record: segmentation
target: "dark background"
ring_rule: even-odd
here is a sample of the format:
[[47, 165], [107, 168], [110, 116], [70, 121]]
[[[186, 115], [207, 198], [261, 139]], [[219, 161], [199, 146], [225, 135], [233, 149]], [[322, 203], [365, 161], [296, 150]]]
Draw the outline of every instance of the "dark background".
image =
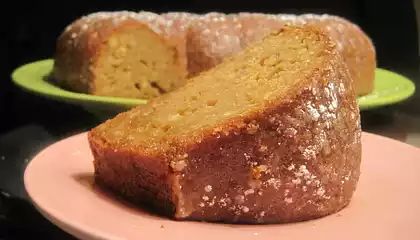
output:
[[[413, 80], [419, 89], [419, 57], [417, 25], [413, 1], [409, 0], [279, 0], [238, 1], [218, 0], [201, 1], [197, 0], [186, 1], [136, 0], [129, 1], [115, 0], [111, 2], [99, 1], [33, 1], [29, 2], [15, 1], [1, 2], [0, 54], [0, 156], [3, 160], [0, 164], [0, 240], [11, 239], [71, 239], [68, 235], [64, 234], [43, 219], [39, 214], [28, 202], [23, 185], [22, 176], [27, 161], [41, 149], [59, 139], [88, 129], [98, 123], [97, 119], [78, 107], [49, 100], [23, 92], [12, 84], [10, 74], [16, 67], [30, 62], [53, 57], [56, 39], [67, 25], [81, 16], [95, 11], [132, 10], [136, 11], [147, 10], [156, 12], [173, 11], [188, 11], [202, 13], [211, 11], [232, 12], [246, 11], [274, 13], [327, 13], [342, 16], [356, 23], [373, 39], [377, 52], [378, 66], [402, 74]], [[390, 112], [396, 109], [417, 115], [420, 111], [420, 91], [416, 91], [417, 96], [410, 101], [380, 109], [380, 111]], [[384, 121], [390, 121], [382, 117], [365, 117], [376, 116], [375, 111], [362, 112], [362, 127], [375, 126]]]

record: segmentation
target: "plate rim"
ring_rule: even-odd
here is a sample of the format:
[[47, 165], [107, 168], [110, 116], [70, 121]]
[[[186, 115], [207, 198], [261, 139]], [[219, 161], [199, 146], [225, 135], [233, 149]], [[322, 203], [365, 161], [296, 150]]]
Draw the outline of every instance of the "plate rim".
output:
[[[86, 225], [78, 223], [74, 221], [68, 221], [66, 222], [59, 219], [61, 218], [65, 219], [62, 214], [52, 209], [46, 210], [46, 207], [39, 203], [36, 199], [37, 197], [34, 198], [31, 190], [28, 190], [28, 169], [30, 169], [33, 164], [36, 164], [34, 160], [38, 159], [55, 145], [60, 144], [72, 138], [84, 138], [89, 131], [85, 131], [68, 137], [55, 142], [47, 146], [36, 154], [34, 156], [28, 164], [24, 172], [24, 185], [29, 197], [30, 201], [39, 212], [47, 219], [55, 225], [70, 234], [76, 237], [84, 239], [84, 238], [95, 239], [119, 240], [122, 238], [114, 235], [116, 233], [104, 233], [98, 232], [99, 230]], [[362, 137], [367, 137], [381, 138], [387, 141], [391, 141], [394, 144], [398, 144], [411, 149], [411, 151], [415, 151], [420, 157], [420, 148], [398, 140], [376, 134], [362, 131]]]
[[42, 88], [40, 88], [27, 83], [29, 82], [24, 75], [30, 71], [33, 71], [35, 66], [51, 65], [52, 66], [55, 60], [50, 58], [35, 61], [24, 64], [14, 69], [11, 75], [12, 82], [19, 87], [24, 90], [40, 96], [51, 98], [58, 101], [65, 101], [85, 103], [96, 103], [103, 104], [124, 106], [129, 107], [133, 107], [140, 104], [145, 104], [149, 101], [145, 99], [124, 98], [120, 97], [97, 96], [83, 93], [79, 93], [67, 90], [59, 87], [55, 85], [44, 80], [38, 80], [51, 87], [56, 89], [56, 91], [47, 91]]
[[53, 224], [69, 234], [80, 239], [84, 239], [86, 238], [90, 239], [113, 240], [123, 240], [116, 236], [110, 234], [106, 234], [106, 237], [95, 229], [89, 226], [72, 221], [64, 222], [58, 218], [63, 218], [63, 215], [60, 213], [51, 209], [50, 208], [48, 212], [40, 203], [36, 201], [31, 192], [27, 186], [29, 181], [27, 171], [33, 165], [35, 161], [32, 161], [38, 159], [56, 145], [61, 144], [71, 139], [84, 137], [87, 138], [88, 131], [83, 131], [85, 132], [78, 133], [59, 140], [45, 147], [33, 156], [25, 168], [23, 177], [24, 187], [27, 194], [30, 202], [40, 214]]
[[[375, 73], [375, 77], [377, 73], [383, 74], [387, 74], [394, 77], [394, 78], [398, 78], [400, 83], [405, 86], [403, 90], [398, 91], [399, 94], [395, 95], [392, 95], [384, 97], [373, 98], [372, 94], [376, 94], [375, 89], [373, 93], [363, 96], [358, 97], [357, 100], [360, 110], [366, 110], [394, 104], [401, 102], [411, 97], [415, 93], [416, 89], [415, 83], [411, 80], [405, 76], [396, 72], [387, 69], [381, 68], [376, 68]], [[370, 98], [366, 101], [364, 99], [366, 98]], [[395, 89], [392, 90], [395, 91]], [[359, 103], [362, 102], [362, 104]]]

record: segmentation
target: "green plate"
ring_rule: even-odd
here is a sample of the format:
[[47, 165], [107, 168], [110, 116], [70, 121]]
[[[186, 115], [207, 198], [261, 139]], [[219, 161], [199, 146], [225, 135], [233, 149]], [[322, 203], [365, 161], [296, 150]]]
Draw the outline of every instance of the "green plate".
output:
[[[135, 99], [112, 97], [106, 97], [83, 94], [73, 92], [62, 89], [46, 80], [46, 78], [52, 69], [53, 63], [53, 59], [48, 59], [30, 63], [17, 68], [12, 74], [12, 78], [15, 84], [29, 92], [53, 99], [79, 105], [83, 107], [89, 111], [98, 115], [108, 117], [129, 109], [137, 105], [147, 103], [147, 100], [141, 99]], [[374, 92], [368, 95], [358, 98], [358, 103], [361, 110], [369, 109], [392, 104], [402, 101], [413, 95], [415, 88], [414, 83], [408, 79], [400, 75], [390, 71], [378, 68], [376, 71], [375, 84], [375, 88]]]
[[360, 110], [365, 110], [393, 104], [405, 100], [414, 94], [415, 90], [415, 85], [412, 81], [401, 75], [391, 71], [383, 69], [377, 68], [375, 74], [374, 91], [368, 95], [362, 96], [357, 99], [359, 106]]

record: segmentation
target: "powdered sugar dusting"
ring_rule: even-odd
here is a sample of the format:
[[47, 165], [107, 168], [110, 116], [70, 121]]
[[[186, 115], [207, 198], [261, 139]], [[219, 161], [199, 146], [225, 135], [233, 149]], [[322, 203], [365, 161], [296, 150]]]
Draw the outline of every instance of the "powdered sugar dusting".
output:
[[309, 101], [307, 105], [306, 105], [308, 113], [314, 121], [318, 121], [318, 120], [320, 116], [320, 115], [316, 108], [314, 108], [314, 107]]
[[273, 178], [268, 179], [265, 183], [265, 185], [270, 186], [272, 186], [274, 189], [279, 190], [281, 186], [281, 180], [279, 179]]
[[245, 191], [244, 194], [246, 196], [252, 194], [256, 193], [255, 192], [255, 190], [253, 189], [249, 189]]
[[210, 185], [205, 185], [207, 186], [203, 189], [207, 192], [211, 192], [212, 190], [212, 186]]
[[241, 38], [241, 28], [237, 28], [240, 24], [236, 15], [228, 15], [216, 12], [212, 12], [199, 16], [196, 21], [191, 22], [189, 28], [191, 33], [189, 36], [187, 47], [187, 52], [199, 52], [206, 57], [199, 59], [194, 59], [195, 55], [191, 55], [188, 61], [192, 61], [197, 69], [190, 69], [193, 73], [207, 69], [218, 64], [228, 57], [229, 57], [243, 49], [241, 45], [240, 36]]

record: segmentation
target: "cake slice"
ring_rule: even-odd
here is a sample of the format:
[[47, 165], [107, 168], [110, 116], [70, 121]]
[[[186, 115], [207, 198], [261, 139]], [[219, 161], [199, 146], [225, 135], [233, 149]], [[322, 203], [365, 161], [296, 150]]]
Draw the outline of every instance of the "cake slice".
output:
[[176, 219], [234, 223], [264, 223], [301, 221], [325, 216], [340, 210], [349, 204], [356, 188], [360, 173], [361, 151], [361, 133], [359, 111], [349, 72], [336, 48], [336, 43], [318, 29], [308, 25], [298, 27], [286, 26], [251, 44], [243, 51], [213, 68], [194, 77], [184, 86], [104, 122], [90, 131], [88, 137], [94, 159], [95, 180], [98, 185], [139, 206], [147, 206], [166, 216]]
[[125, 11], [101, 12], [90, 14], [79, 19], [70, 25], [61, 35], [58, 39], [52, 78], [61, 86], [72, 91], [102, 96], [150, 99], [171, 91], [183, 85], [186, 74], [186, 67], [178, 52], [176, 39], [172, 39], [164, 32], [167, 22], [159, 15], [148, 12], [137, 13]]

